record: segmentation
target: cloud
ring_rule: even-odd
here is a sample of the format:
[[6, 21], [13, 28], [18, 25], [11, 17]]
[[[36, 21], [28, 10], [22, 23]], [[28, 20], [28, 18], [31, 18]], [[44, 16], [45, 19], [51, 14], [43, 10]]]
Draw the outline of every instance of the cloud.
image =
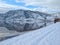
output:
[[18, 3], [22, 1], [20, 0], [14, 0]]
[[[60, 11], [60, 0], [14, 0], [16, 3], [21, 3], [22, 1], [25, 5], [24, 6], [20, 6], [9, 4], [6, 3], [6, 0], [0, 0], [0, 12], [4, 12], [5, 10], [5, 12], [12, 9], [21, 9], [32, 10], [36, 11], [35, 10], [37, 11], [48, 12]], [[27, 6], [36, 6], [38, 8], [30, 8]], [[11, 0], [11, 1], [12, 1], [12, 0]]]
[[38, 11], [46, 13], [51, 13], [49, 14], [53, 13], [56, 13], [58, 11], [54, 9], [47, 8], [41, 7], [43, 8], [38, 7], [38, 8], [33, 9], [33, 11]]
[[[50, 9], [60, 10], [60, 0], [22, 0], [24, 1], [20, 0], [19, 3], [20, 1], [25, 3], [26, 5], [25, 6], [31, 5], [36, 6], [42, 7], [40, 6], [45, 7], [46, 7]], [[45, 8], [45, 10], [46, 10], [46, 9]]]
[[10, 10], [21, 9], [25, 9], [27, 10], [30, 9], [23, 6], [20, 6], [8, 4], [3, 2], [0, 2], [0, 13], [4, 13]]
[[20, 9], [29, 10], [34, 10], [36, 8], [33, 9], [32, 7], [31, 9], [27, 7], [23, 6], [19, 6], [10, 4], [7, 4], [5, 1], [1, 0], [0, 1], [0, 13], [4, 13], [10, 10]]
[[26, 5], [37, 5], [35, 6], [39, 5], [37, 6], [42, 6], [50, 8], [57, 8], [58, 9], [59, 8], [60, 10], [60, 0], [25, 0], [23, 1], [24, 3], [25, 1]]

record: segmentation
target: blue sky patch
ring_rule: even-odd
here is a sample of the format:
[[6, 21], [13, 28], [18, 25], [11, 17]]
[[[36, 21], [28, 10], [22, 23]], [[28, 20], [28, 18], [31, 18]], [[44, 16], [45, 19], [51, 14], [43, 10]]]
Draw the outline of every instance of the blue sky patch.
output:
[[13, 5], [22, 6], [26, 5], [24, 4], [26, 3], [20, 2], [18, 3], [14, 0], [6, 0], [5, 3]]

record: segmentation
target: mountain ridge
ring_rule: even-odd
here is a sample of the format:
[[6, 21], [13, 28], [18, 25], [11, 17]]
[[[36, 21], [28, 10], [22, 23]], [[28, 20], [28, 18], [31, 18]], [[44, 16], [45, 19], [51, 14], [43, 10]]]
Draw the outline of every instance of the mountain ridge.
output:
[[[4, 18], [2, 19], [3, 21], [3, 26], [8, 28], [10, 30], [16, 30], [20, 31], [27, 30], [37, 29], [40, 28], [41, 25], [45, 24], [44, 23], [44, 19], [49, 16], [50, 16], [52, 15], [48, 14], [36, 11], [24, 10], [11, 10], [3, 14], [0, 14], [0, 17]], [[40, 25], [40, 23], [41, 23], [41, 24]], [[42, 27], [43, 27], [44, 26], [42, 26]]]

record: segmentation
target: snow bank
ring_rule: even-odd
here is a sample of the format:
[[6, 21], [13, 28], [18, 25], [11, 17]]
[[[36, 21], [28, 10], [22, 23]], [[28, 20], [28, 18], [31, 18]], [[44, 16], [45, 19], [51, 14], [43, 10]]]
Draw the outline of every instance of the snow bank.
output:
[[58, 22], [58, 23], [50, 25], [51, 26], [44, 27], [44, 28], [33, 31], [29, 32], [24, 34], [10, 39], [0, 42], [0, 45], [60, 45], [60, 22]]

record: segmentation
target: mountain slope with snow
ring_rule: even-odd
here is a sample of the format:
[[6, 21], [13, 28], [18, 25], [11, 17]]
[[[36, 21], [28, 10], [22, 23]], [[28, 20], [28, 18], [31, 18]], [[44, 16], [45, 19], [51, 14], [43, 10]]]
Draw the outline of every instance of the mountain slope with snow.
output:
[[33, 31], [27, 33], [13, 38], [0, 42], [0, 45], [60, 45], [60, 22], [59, 22], [55, 24], [53, 24], [51, 25], [37, 30]]
[[[24, 10], [11, 10], [3, 14], [0, 14], [0, 20], [1, 24], [0, 22], [0, 28], [2, 26], [8, 28], [10, 30], [22, 31], [26, 31], [33, 30], [43, 27], [45, 24], [46, 23], [50, 23], [51, 21], [52, 20], [48, 20], [51, 16], [52, 15], [41, 12], [36, 11]], [[47, 19], [45, 18], [50, 17]]]

